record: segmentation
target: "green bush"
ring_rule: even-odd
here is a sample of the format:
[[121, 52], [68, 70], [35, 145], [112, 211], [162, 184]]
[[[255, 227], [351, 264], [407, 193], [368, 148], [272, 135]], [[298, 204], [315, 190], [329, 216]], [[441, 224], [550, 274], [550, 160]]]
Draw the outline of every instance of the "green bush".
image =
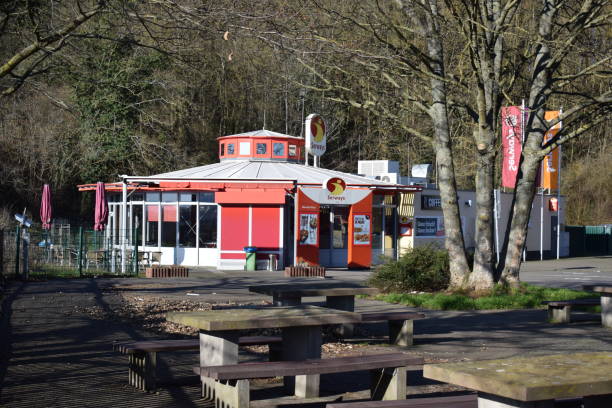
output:
[[396, 260], [390, 260], [376, 268], [369, 280], [369, 285], [379, 288], [384, 292], [404, 293], [411, 291], [435, 291], [444, 289], [448, 286], [450, 278], [448, 251], [441, 249], [437, 245], [430, 244], [425, 246], [413, 248]]

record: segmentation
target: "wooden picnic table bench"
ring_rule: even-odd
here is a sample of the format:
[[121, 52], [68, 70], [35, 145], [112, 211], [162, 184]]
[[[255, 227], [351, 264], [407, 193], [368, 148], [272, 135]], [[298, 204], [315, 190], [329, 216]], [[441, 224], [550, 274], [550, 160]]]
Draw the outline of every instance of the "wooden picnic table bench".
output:
[[[162, 352], [192, 350], [199, 350], [199, 338], [187, 339], [151, 340], [113, 343], [113, 350], [123, 354], [128, 354], [129, 358], [129, 365], [128, 374], [129, 384], [144, 391], [155, 391], [157, 387], [157, 377], [156, 373], [157, 359], [157, 353]], [[269, 357], [271, 361], [280, 360], [282, 352], [281, 348], [282, 340], [281, 336], [243, 336], [239, 338], [238, 346], [269, 345]]]
[[612, 285], [587, 285], [583, 286], [584, 290], [600, 293], [601, 317], [603, 326], [608, 328], [612, 328]]
[[445, 396], [441, 397], [421, 398], [413, 398], [404, 400], [388, 401], [368, 401], [358, 402], [336, 403], [327, 404], [325, 408], [478, 408], [477, 394], [467, 394], [465, 395]]
[[[250, 403], [249, 380], [253, 379], [280, 376], [296, 376], [296, 383], [300, 381], [299, 376], [339, 373], [367, 370], [371, 371], [371, 398], [377, 400], [405, 399], [406, 395], [406, 367], [412, 365], [423, 365], [423, 359], [400, 353], [386, 353], [355, 356], [339, 357], [328, 359], [312, 359], [296, 361], [261, 362], [236, 364], [219, 366], [195, 367], [194, 372], [200, 375], [203, 383], [214, 380], [214, 389], [210, 389], [210, 394], [202, 396], [214, 400], [217, 407], [234, 408], [248, 408]], [[315, 389], [301, 396], [306, 398], [318, 396], [318, 383]]]
[[388, 321], [389, 343], [401, 346], [408, 346], [413, 345], [413, 320], [425, 318], [425, 314], [416, 312], [392, 311], [387, 312], [371, 312], [361, 313], [362, 322], [369, 322]]
[[596, 306], [600, 304], [600, 298], [586, 298], [584, 299], [580, 299], [556, 301], [544, 301], [540, 304], [547, 305], [548, 317], [548, 321], [552, 323], [570, 323], [570, 314], [572, 307], [579, 306]]

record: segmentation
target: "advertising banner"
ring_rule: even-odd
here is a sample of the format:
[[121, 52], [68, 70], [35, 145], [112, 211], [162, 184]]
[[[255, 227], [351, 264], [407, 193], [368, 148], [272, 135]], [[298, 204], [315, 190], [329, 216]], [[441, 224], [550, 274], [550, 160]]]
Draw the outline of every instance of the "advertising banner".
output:
[[354, 237], [354, 245], [370, 245], [370, 215], [354, 215], [353, 219], [354, 225], [353, 231]]
[[318, 233], [318, 214], [300, 214], [299, 233], [299, 243], [302, 245], [317, 245]]
[[522, 149], [522, 132], [524, 119], [521, 106], [511, 106], [509, 107], [502, 107], [501, 111], [502, 127], [502, 147], [503, 151], [502, 174], [502, 187], [516, 188], [516, 180], [518, 173], [520, 160]]
[[[542, 162], [541, 170], [541, 187], [547, 189], [558, 189], [558, 175], [560, 165], [559, 148], [556, 148], [546, 155]], [[561, 128], [561, 122], [559, 122], [545, 133], [543, 144], [554, 138]], [[545, 114], [545, 121], [553, 121], [559, 117], [559, 111], [547, 111]]]

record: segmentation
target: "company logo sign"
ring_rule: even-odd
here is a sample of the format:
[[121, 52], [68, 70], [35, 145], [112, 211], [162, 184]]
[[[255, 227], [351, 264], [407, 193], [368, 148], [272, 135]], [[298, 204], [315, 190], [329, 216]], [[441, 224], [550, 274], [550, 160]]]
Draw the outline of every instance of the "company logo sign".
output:
[[326, 150], [326, 126], [322, 117], [316, 114], [311, 114], [306, 118], [305, 125], [305, 143], [307, 152], [312, 155], [317, 156], [321, 156]]
[[332, 196], [339, 196], [343, 194], [346, 189], [346, 182], [340, 178], [329, 178], [325, 184], [325, 188], [327, 188], [327, 189]]

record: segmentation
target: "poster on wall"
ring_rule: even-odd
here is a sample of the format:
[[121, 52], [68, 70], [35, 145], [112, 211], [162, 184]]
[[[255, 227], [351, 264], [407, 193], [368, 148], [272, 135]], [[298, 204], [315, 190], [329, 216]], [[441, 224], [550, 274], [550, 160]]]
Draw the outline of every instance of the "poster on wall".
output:
[[354, 215], [353, 219], [353, 223], [354, 245], [370, 245], [370, 215]]
[[443, 218], [433, 217], [415, 217], [415, 237], [443, 237], [445, 234]]
[[318, 229], [318, 214], [300, 214], [299, 233], [299, 245], [317, 245]]

